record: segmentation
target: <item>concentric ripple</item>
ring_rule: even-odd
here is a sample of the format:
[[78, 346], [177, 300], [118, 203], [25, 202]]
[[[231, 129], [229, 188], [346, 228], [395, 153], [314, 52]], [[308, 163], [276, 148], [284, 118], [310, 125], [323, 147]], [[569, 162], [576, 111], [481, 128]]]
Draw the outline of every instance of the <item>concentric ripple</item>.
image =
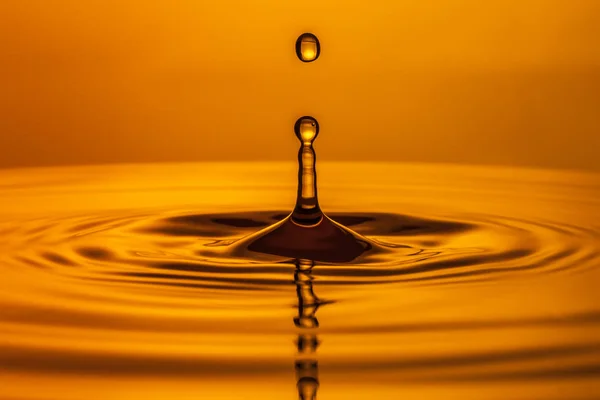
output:
[[[410, 386], [424, 381], [497, 393], [502, 381], [525, 387], [522, 398], [535, 398], [542, 393], [535, 382], [566, 385], [575, 393], [587, 394], [600, 372], [600, 298], [596, 287], [600, 277], [600, 181], [596, 175], [526, 170], [443, 168], [408, 165], [382, 166], [323, 165], [324, 208], [330, 218], [371, 241], [378, 248], [346, 263], [316, 262], [257, 253], [244, 245], [246, 238], [288, 216], [289, 186], [270, 186], [286, 172], [277, 166], [246, 165], [243, 171], [253, 177], [253, 186], [245, 185], [240, 170], [221, 165], [210, 179], [205, 166], [167, 166], [111, 167], [92, 167], [44, 171], [50, 183], [26, 187], [35, 171], [22, 170], [1, 190], [3, 211], [0, 217], [1, 256], [0, 371], [34, 381], [41, 376], [60, 374], [65, 385], [84, 378], [109, 383], [113, 377], [127, 377], [131, 382], [151, 376], [169, 386], [176, 379], [265, 379], [295, 387], [294, 372], [299, 383], [319, 370], [321, 385], [345, 382], [350, 376], [387, 386], [391, 392], [399, 380]], [[345, 176], [369, 175], [364, 187], [352, 186]], [[12, 389], [11, 396], [36, 397], [25, 389]]]
[[[157, 216], [89, 217], [66, 219], [59, 221], [25, 223], [11, 233], [14, 249], [10, 256], [13, 266], [33, 267], [92, 282], [108, 281], [136, 285], [151, 285], [157, 291], [163, 286], [236, 290], [276, 290], [289, 285], [295, 266], [295, 259], [263, 255], [247, 250], [242, 259], [232, 252], [239, 240], [286, 217], [286, 212], [272, 211]], [[340, 264], [319, 263], [313, 273], [321, 285], [353, 285], [387, 283], [409, 284], [420, 283], [439, 284], [501, 279], [520, 274], [539, 274], [576, 271], [599, 259], [600, 249], [596, 244], [600, 235], [599, 231], [561, 224], [491, 216], [466, 215], [456, 220], [381, 213], [330, 213], [331, 219], [378, 243], [386, 252], [366, 255], [352, 262]]]

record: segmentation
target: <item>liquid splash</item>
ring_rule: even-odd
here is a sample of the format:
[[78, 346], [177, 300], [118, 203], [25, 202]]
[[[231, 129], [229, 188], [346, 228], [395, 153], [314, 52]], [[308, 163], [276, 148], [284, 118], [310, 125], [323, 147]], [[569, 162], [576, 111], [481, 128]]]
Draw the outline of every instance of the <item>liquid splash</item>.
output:
[[344, 226], [328, 218], [322, 211], [319, 205], [317, 190], [316, 155], [313, 144], [319, 132], [319, 123], [312, 117], [306, 116], [298, 119], [295, 125], [294, 130], [301, 143], [298, 155], [298, 184], [296, 204], [291, 214], [280, 221], [232, 245], [236, 247], [229, 250], [232, 255], [241, 255], [248, 251], [261, 253], [290, 258], [307, 259], [312, 261], [331, 262], [349, 262], [356, 259], [368, 251], [374, 251], [378, 246]]

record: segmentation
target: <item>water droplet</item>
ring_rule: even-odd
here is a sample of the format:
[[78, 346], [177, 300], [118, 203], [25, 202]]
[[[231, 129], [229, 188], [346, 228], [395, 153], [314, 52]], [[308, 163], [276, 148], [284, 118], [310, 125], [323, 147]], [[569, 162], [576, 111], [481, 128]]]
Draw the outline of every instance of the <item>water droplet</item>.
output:
[[310, 33], [305, 33], [300, 35], [296, 42], [296, 53], [299, 59], [304, 62], [310, 62], [315, 61], [319, 57], [320, 53], [320, 42], [314, 34]]
[[319, 125], [316, 119], [309, 116], [305, 116], [298, 119], [295, 124], [294, 129], [296, 135], [301, 142], [305, 145], [310, 145], [314, 140], [317, 136], [319, 132]]

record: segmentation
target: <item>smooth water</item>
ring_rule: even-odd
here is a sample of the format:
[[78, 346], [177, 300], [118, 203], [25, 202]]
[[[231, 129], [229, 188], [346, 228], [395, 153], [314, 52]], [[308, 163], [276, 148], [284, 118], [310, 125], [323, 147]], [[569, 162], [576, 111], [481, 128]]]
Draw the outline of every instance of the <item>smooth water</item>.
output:
[[260, 253], [251, 247], [258, 232], [287, 217], [294, 207], [297, 171], [294, 163], [199, 163], [0, 170], [0, 399], [291, 399], [316, 397], [320, 399], [600, 399], [600, 175], [579, 172], [421, 164], [327, 163], [319, 164], [319, 203], [330, 219], [353, 230], [370, 248], [351, 260], [335, 263], [319, 252], [314, 259]]

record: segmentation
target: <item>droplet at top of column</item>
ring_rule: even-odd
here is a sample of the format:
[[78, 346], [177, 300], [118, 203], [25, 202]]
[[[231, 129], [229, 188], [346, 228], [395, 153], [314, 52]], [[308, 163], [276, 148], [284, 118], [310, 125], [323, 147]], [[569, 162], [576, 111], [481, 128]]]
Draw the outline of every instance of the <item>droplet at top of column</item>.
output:
[[319, 126], [318, 121], [314, 118], [310, 116], [304, 116], [297, 120], [294, 127], [294, 131], [299, 140], [305, 145], [312, 145], [312, 143], [316, 138], [319, 132]]

